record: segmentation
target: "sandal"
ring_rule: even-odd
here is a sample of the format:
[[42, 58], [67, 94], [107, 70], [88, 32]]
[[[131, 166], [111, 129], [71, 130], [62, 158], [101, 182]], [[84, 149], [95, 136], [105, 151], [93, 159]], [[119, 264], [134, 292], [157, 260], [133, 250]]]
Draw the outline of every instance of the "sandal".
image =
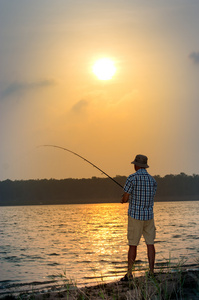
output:
[[129, 278], [127, 274], [124, 274], [126, 275], [119, 280], [122, 282], [128, 282], [133, 280], [133, 278], [131, 275]]
[[149, 279], [153, 280], [158, 281], [158, 274], [149, 272], [146, 273], [146, 278]]

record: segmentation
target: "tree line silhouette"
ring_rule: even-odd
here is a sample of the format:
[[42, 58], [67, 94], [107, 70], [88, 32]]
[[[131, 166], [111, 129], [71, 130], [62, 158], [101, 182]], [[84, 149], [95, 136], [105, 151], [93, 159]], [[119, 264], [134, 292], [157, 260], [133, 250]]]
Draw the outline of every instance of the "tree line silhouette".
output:
[[[79, 203], [83, 204], [87, 203], [114, 202], [119, 202], [122, 194], [123, 190], [108, 178], [103, 178], [93, 177], [89, 179], [73, 179], [71, 178], [59, 180], [53, 179], [12, 181], [10, 180], [0, 181], [0, 206], [27, 205], [40, 205], [63, 204], [75, 204]], [[162, 177], [158, 175], [154, 176], [158, 185], [155, 201], [165, 201], [188, 200], [199, 200], [199, 175], [186, 175], [184, 172], [177, 175], [172, 175], [172, 174]], [[127, 177], [117, 175], [114, 179], [119, 182], [122, 186], [124, 185]]]

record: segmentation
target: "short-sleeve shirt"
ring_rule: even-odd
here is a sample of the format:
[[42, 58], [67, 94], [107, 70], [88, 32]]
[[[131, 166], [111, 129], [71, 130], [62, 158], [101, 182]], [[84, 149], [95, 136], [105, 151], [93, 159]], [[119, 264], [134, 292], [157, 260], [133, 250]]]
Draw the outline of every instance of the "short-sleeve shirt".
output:
[[153, 219], [154, 215], [153, 213], [154, 197], [156, 192], [157, 186], [157, 184], [155, 180], [146, 170], [147, 169], [140, 169], [135, 173], [130, 175], [127, 179], [124, 187], [124, 191], [130, 194], [129, 201], [128, 215], [135, 219], [140, 220], [148, 220]]

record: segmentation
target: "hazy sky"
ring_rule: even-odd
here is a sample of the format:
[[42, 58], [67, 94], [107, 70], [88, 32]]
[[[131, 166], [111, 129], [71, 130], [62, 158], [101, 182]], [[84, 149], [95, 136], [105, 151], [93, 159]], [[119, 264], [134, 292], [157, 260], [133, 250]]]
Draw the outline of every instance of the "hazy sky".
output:
[[[199, 173], [199, 86], [199, 1], [189, 0], [149, 0], [117, 0], [58, 0], [54, 1], [0, 0], [0, 180], [10, 179], [71, 178], [101, 176], [100, 172], [71, 154], [57, 149], [36, 147], [43, 144], [53, 144], [68, 148], [90, 160], [112, 176], [119, 175], [128, 175], [134, 170], [130, 163], [138, 153], [149, 156], [150, 174], [155, 175], [177, 174], [183, 172], [188, 174]], [[107, 56], [114, 61], [117, 71], [111, 80], [100, 80], [92, 73], [92, 67], [96, 60]]]

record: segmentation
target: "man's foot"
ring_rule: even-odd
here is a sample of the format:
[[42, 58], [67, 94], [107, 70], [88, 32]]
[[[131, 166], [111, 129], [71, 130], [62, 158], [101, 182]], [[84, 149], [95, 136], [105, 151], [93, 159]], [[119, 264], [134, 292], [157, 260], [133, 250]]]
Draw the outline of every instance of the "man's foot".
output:
[[153, 272], [149, 272], [151, 271], [147, 272], [146, 271], [146, 276], [148, 279], [157, 280], [158, 274], [157, 274]]
[[119, 280], [123, 282], [128, 282], [133, 280], [133, 276], [131, 275], [129, 276], [128, 274], [124, 274], [126, 275]]

